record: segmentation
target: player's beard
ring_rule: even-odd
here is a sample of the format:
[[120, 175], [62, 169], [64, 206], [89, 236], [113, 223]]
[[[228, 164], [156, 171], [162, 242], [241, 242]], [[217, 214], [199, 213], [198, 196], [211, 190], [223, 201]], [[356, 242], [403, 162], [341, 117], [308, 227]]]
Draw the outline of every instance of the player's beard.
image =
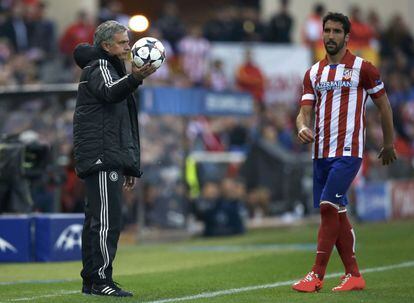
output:
[[[345, 44], [345, 40], [341, 40], [343, 41], [339, 44], [338, 44], [335, 42], [330, 40], [330, 41], [324, 43], [325, 49], [328, 54], [332, 56], [336, 55], [344, 46]], [[327, 47], [329, 43], [334, 43], [336, 47], [330, 49]]]

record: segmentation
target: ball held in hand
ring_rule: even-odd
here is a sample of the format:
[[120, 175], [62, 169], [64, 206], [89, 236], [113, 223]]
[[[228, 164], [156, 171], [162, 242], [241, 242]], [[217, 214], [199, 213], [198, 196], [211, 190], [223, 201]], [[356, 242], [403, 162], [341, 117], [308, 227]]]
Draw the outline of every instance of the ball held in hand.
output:
[[149, 63], [156, 68], [159, 68], [165, 60], [165, 49], [161, 42], [158, 39], [150, 37], [144, 37], [135, 42], [131, 49], [132, 57], [133, 61], [136, 66], [140, 67], [147, 63]]

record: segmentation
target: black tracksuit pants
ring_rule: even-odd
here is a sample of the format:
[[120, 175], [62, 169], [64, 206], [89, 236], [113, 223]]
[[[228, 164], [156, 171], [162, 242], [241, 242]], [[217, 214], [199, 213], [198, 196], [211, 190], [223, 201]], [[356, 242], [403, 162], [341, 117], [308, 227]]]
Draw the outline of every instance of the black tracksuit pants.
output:
[[120, 171], [114, 170], [109, 171], [100, 171], [85, 178], [86, 197], [85, 208], [85, 218], [82, 236], [82, 259], [83, 267], [81, 275], [85, 283], [101, 283], [112, 280], [112, 263], [115, 257], [121, 228], [121, 211], [122, 189], [124, 178]]

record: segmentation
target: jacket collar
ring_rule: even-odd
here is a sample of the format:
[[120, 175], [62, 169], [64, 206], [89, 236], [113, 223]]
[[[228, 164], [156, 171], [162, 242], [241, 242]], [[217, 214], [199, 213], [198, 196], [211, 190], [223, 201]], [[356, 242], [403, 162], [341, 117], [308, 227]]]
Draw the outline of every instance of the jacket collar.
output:
[[111, 63], [111, 64], [116, 70], [120, 77], [126, 75], [126, 71], [124, 62], [120, 60], [117, 56], [113, 56], [111, 55], [102, 48], [100, 47], [96, 47], [99, 54], [100, 59], [104, 59]]
[[92, 46], [86, 43], [82, 43], [77, 46], [74, 51], [73, 56], [75, 61], [80, 68], [83, 68], [89, 64], [93, 61], [95, 61], [99, 59], [103, 59], [108, 61], [116, 70], [119, 76], [121, 77], [125, 75], [126, 71], [124, 62], [120, 60], [117, 56], [113, 56], [100, 47]]

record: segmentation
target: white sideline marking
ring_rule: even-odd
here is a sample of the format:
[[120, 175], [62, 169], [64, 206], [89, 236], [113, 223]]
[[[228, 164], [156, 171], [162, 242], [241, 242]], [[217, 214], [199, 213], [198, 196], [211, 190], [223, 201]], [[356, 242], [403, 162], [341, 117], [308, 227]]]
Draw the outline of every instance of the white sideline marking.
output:
[[[276, 288], [277, 287], [291, 285], [298, 280], [290, 280], [288, 281], [279, 282], [268, 284], [264, 284], [260, 285], [229, 289], [225, 290], [210, 292], [206, 292], [194, 295], [187, 296], [175, 298], [157, 300], [155, 301], [147, 301], [142, 303], [161, 303], [178, 302], [192, 300], [215, 297], [257, 290], [262, 289]], [[71, 291], [62, 291], [58, 293], [30, 297], [26, 297], [11, 299], [5, 301], [1, 301], [0, 303], [11, 302], [24, 301], [28, 301], [36, 299], [52, 297], [57, 297], [65, 295], [74, 294], [80, 294], [80, 290], [73, 290]], [[413, 267], [414, 265], [414, 261], [408, 261], [402, 263], [386, 266], [370, 268], [362, 270], [361, 269], [361, 273], [381, 272], [400, 268]], [[336, 273], [325, 275], [326, 279], [338, 277], [344, 274], [342, 273]]]
[[[275, 288], [277, 287], [290, 285], [296, 282], [298, 280], [289, 280], [291, 281], [278, 282], [270, 284], [251, 286], [239, 288], [235, 288], [226, 290], [212, 292], [208, 292], [195, 295], [182, 297], [178, 298], [165, 299], [153, 301], [148, 301], [144, 303], [160, 303], [177, 302], [197, 299], [214, 297], [244, 292], [262, 289]], [[361, 273], [377, 272], [390, 270], [398, 268], [410, 267], [414, 266], [414, 261], [411, 261], [393, 265], [374, 268], [369, 268], [361, 271]], [[344, 273], [332, 273], [334, 274], [325, 275], [325, 278], [329, 278], [340, 277]]]
[[43, 284], [58, 283], [71, 282], [75, 281], [79, 281], [79, 279], [77, 278], [73, 278], [69, 279], [60, 279], [42, 280], [28, 280], [12, 281], [0, 282], [0, 286], [7, 285], [29, 284]]
[[80, 291], [78, 290], [74, 290], [70, 291], [62, 291], [55, 293], [44, 295], [35, 296], [31, 297], [25, 297], [13, 299], [10, 299], [6, 301], [2, 301], [1, 303], [5, 302], [9, 302], [26, 301], [30, 301], [36, 299], [53, 297], [57, 297], [65, 295], [72, 294], [80, 293]]

